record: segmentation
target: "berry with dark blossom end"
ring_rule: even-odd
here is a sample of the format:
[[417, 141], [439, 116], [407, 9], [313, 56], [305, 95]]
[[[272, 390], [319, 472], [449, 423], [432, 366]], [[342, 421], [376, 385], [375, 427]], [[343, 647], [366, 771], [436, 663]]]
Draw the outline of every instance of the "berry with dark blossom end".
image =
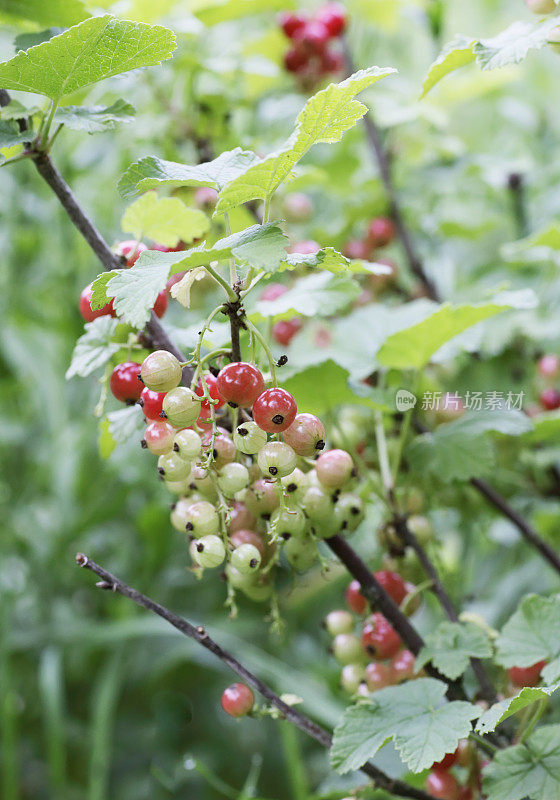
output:
[[308, 481], [307, 476], [303, 471], [297, 468], [292, 472], [282, 478], [281, 481], [285, 494], [287, 494], [287, 500], [288, 504], [292, 505], [301, 503], [308, 487]]
[[359, 496], [349, 493], [345, 493], [340, 495], [336, 501], [334, 511], [334, 517], [338, 531], [344, 531], [351, 532], [355, 531], [364, 518], [364, 506], [363, 502]]
[[277, 344], [284, 346], [288, 346], [296, 334], [301, 330], [302, 324], [301, 320], [295, 317], [287, 320], [281, 320], [275, 323], [272, 327], [272, 335]]
[[537, 366], [538, 371], [541, 376], [547, 379], [554, 379], [560, 377], [560, 357], [555, 354], [544, 354], [539, 360]]
[[163, 403], [163, 413], [174, 427], [179, 428], [189, 427], [197, 421], [200, 411], [200, 398], [196, 396], [192, 390], [184, 386], [179, 386], [166, 393]]
[[264, 390], [264, 379], [259, 369], [253, 365], [245, 362], [232, 362], [221, 369], [218, 375], [216, 384], [220, 397], [232, 406], [250, 407]]
[[346, 11], [343, 5], [335, 2], [328, 2], [316, 12], [315, 18], [325, 26], [329, 33], [330, 37], [337, 37], [341, 35], [346, 27], [347, 19]]
[[218, 533], [220, 521], [218, 513], [213, 504], [205, 500], [201, 500], [192, 504], [187, 511], [185, 528], [187, 532], [198, 538]]
[[231, 555], [230, 562], [233, 568], [237, 569], [242, 574], [247, 574], [256, 573], [261, 565], [262, 557], [260, 552], [252, 543], [244, 543], [234, 549]]
[[556, 389], [551, 387], [543, 390], [539, 396], [539, 400], [542, 407], [546, 410], [555, 410], [560, 408], [560, 392]]
[[367, 231], [367, 238], [372, 247], [377, 248], [386, 246], [392, 241], [395, 235], [395, 226], [392, 220], [387, 217], [380, 216], [372, 220], [369, 225]]
[[253, 455], [258, 453], [267, 443], [267, 434], [252, 420], [240, 424], [234, 432], [233, 437], [234, 443], [238, 450], [247, 455]]
[[178, 386], [181, 380], [182, 374], [182, 370], [178, 359], [171, 353], [165, 350], [158, 350], [153, 352], [144, 359], [141, 369], [141, 379], [148, 388], [158, 392], [168, 392]]
[[[214, 405], [214, 409], [219, 409], [224, 405], [224, 401], [218, 390], [216, 377], [210, 373], [206, 373], [204, 377], [208, 393], [210, 398], [217, 401]], [[205, 415], [205, 417], [210, 417], [211, 411], [211, 405], [208, 401], [203, 399], [201, 405], [201, 411], [200, 413]], [[204, 398], [204, 387], [201, 379], [200, 378], [195, 388], [195, 394], [201, 398]]]
[[202, 537], [195, 540], [195, 545], [193, 551], [193, 557], [198, 566], [205, 568], [215, 568], [221, 565], [225, 558], [226, 553], [224, 544], [221, 538], [213, 533]]
[[279, 479], [288, 475], [294, 471], [297, 461], [296, 454], [290, 446], [282, 442], [270, 442], [263, 447], [259, 452], [257, 458], [258, 465], [264, 476], [275, 479]]
[[275, 433], [285, 431], [293, 422], [296, 416], [297, 408], [294, 397], [287, 390], [277, 387], [273, 387], [262, 392], [253, 403], [253, 414], [254, 420], [261, 429], [269, 433]]
[[351, 479], [354, 469], [354, 464], [352, 458], [346, 451], [339, 449], [334, 449], [322, 453], [318, 458], [315, 466], [320, 483], [330, 489], [336, 489], [341, 488]]
[[167, 422], [163, 420], [157, 420], [150, 423], [147, 427], [144, 433], [144, 437], [141, 443], [153, 454], [159, 456], [172, 451], [175, 429]]
[[411, 679], [415, 673], [415, 656], [410, 650], [402, 650], [395, 655], [391, 661], [391, 666], [394, 682], [397, 683]]
[[139, 400], [145, 385], [139, 380], [138, 375], [140, 371], [140, 364], [136, 362], [123, 362], [115, 367], [110, 377], [109, 384], [111, 392], [116, 399], [127, 404], [133, 404]]
[[408, 593], [404, 579], [396, 572], [388, 570], [382, 570], [374, 573], [374, 577], [381, 585], [397, 605], [400, 605]]
[[185, 527], [187, 520], [186, 515], [189, 507], [194, 502], [191, 498], [181, 497], [172, 505], [170, 516], [171, 522], [174, 528], [181, 533], [185, 531]]
[[198, 433], [190, 428], [185, 428], [180, 430], [175, 434], [173, 448], [183, 459], [190, 461], [195, 461], [200, 454], [202, 446], [202, 442]]
[[252, 690], [244, 684], [240, 683], [235, 683], [224, 690], [221, 699], [221, 705], [224, 711], [230, 716], [237, 718], [245, 716], [250, 713], [254, 705], [254, 696]]
[[119, 243], [114, 249], [116, 255], [126, 258], [126, 266], [129, 268], [134, 265], [142, 253], [148, 249], [144, 243], [134, 240], [126, 240]]
[[393, 685], [393, 674], [390, 666], [382, 662], [371, 662], [366, 666], [365, 673], [365, 679], [367, 687], [371, 693], [388, 686]]
[[166, 394], [162, 392], [156, 392], [144, 386], [140, 396], [139, 403], [141, 406], [145, 417], [150, 420], [158, 420], [163, 409], [163, 400]]
[[332, 651], [334, 656], [341, 664], [360, 663], [363, 659], [363, 653], [359, 639], [353, 633], [347, 633], [343, 634], [338, 634], [334, 639], [332, 645]]
[[459, 800], [460, 792], [460, 787], [456, 779], [453, 774], [447, 771], [439, 769], [435, 769], [431, 771], [426, 780], [425, 786], [427, 791], [431, 796], [440, 800]]
[[278, 537], [288, 542], [293, 537], [299, 538], [305, 533], [306, 521], [305, 516], [300, 508], [294, 507], [295, 508], [276, 509], [271, 516], [271, 525], [275, 530]]
[[295, 416], [294, 422], [284, 431], [284, 441], [291, 446], [298, 455], [305, 457], [311, 457], [318, 454], [324, 449], [326, 432], [323, 424], [319, 418], [312, 414], [308, 413], [300, 413]]
[[167, 309], [168, 305], [168, 295], [166, 289], [162, 289], [158, 294], [155, 302], [153, 308], [155, 314], [159, 319], [164, 315]]
[[361, 584], [356, 580], [352, 580], [345, 591], [345, 599], [348, 606], [351, 610], [360, 615], [366, 612], [368, 605], [366, 598], [361, 593]]
[[360, 686], [364, 680], [364, 668], [362, 664], [348, 664], [343, 666], [341, 673], [341, 678], [340, 683], [343, 690], [352, 695], [358, 692]]
[[361, 640], [364, 648], [367, 653], [377, 658], [381, 659], [390, 658], [398, 652], [402, 645], [400, 637], [387, 620], [380, 612], [374, 612], [366, 621], [363, 627]]
[[92, 287], [92, 283], [89, 283], [83, 290], [80, 296], [79, 303], [79, 310], [82, 317], [86, 322], [91, 322], [95, 319], [104, 316], [116, 317], [116, 313], [113, 306], [113, 299], [100, 309], [92, 309], [91, 304], [91, 300], [93, 292]]
[[191, 468], [190, 462], [184, 460], [175, 452], [172, 450], [160, 456], [158, 460], [158, 473], [167, 480], [174, 481], [179, 481], [185, 479], [190, 474]]
[[529, 687], [539, 685], [541, 678], [541, 672], [547, 662], [543, 660], [528, 667], [513, 667], [508, 670], [508, 675], [511, 682], [517, 687]]
[[238, 548], [244, 545], [252, 545], [259, 553], [262, 561], [264, 562], [269, 551], [267, 546], [261, 535], [250, 529], [240, 529], [230, 534], [229, 541], [234, 548]]
[[351, 613], [342, 609], [331, 611], [324, 620], [324, 626], [326, 631], [333, 637], [343, 633], [351, 633], [354, 629], [354, 619]]

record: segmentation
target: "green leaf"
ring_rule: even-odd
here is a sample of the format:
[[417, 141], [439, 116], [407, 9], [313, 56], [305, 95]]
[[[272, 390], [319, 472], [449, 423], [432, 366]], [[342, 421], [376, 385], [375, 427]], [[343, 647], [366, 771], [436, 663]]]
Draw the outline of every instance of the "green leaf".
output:
[[144, 419], [140, 408], [137, 404], [110, 412], [107, 416], [108, 424], [108, 431], [113, 441], [117, 444], [122, 444], [127, 443], [134, 439], [144, 428]]
[[270, 197], [282, 182], [287, 179], [296, 164], [314, 144], [338, 142], [346, 131], [367, 113], [367, 106], [354, 99], [357, 94], [382, 78], [396, 71], [391, 68], [370, 67], [354, 74], [341, 83], [332, 84], [309, 99], [297, 118], [294, 131], [281, 149], [250, 167], [242, 174], [227, 184], [221, 192], [215, 211], [222, 214], [247, 201]]
[[552, 686], [540, 687], [525, 687], [515, 696], [506, 698], [503, 700], [494, 704], [481, 715], [476, 725], [477, 732], [485, 734], [495, 730], [495, 728], [505, 720], [524, 708], [538, 701], [547, 699], [560, 687], [560, 683], [557, 683]]
[[0, 19], [11, 20], [26, 20], [45, 27], [54, 26], [68, 27], [76, 24], [90, 16], [81, 0], [31, 0], [2, 0], [0, 11]]
[[551, 412], [546, 411], [531, 418], [533, 425], [533, 429], [526, 434], [525, 440], [533, 442], [540, 442], [549, 443], [557, 442], [560, 438], [560, 410]]
[[55, 36], [59, 35], [65, 31], [65, 27], [51, 27], [41, 31], [30, 33], [24, 33], [17, 36], [14, 41], [14, 48], [16, 52], [20, 50], [27, 50], [44, 42], [49, 40]]
[[128, 207], [121, 220], [121, 229], [126, 233], [130, 233], [135, 239], [140, 240], [146, 237], [170, 247], [174, 247], [181, 241], [188, 243], [204, 235], [210, 227], [210, 222], [204, 213], [199, 209], [189, 208], [177, 197], [169, 197], [159, 198], [154, 190], [144, 194]]
[[[465, 481], [475, 476], [489, 475], [495, 465], [495, 458], [492, 443], [486, 436], [482, 435], [475, 436], [443, 432], [438, 429], [435, 433], [429, 433], [416, 437], [410, 446], [408, 452], [408, 458], [413, 469], [420, 473], [428, 472], [446, 483], [457, 480]], [[448, 426], [441, 426], [442, 430]]]
[[418, 670], [430, 662], [444, 675], [452, 680], [459, 678], [467, 668], [471, 657], [488, 658], [493, 654], [490, 642], [485, 632], [478, 626], [473, 623], [461, 624], [444, 621], [433, 631], [425, 636], [426, 645], [420, 652], [416, 660], [416, 666]]
[[[495, 410], [488, 408], [483, 410], [467, 412], [457, 420], [438, 426], [434, 436], [458, 435], [473, 436], [488, 432], [496, 432], [506, 435], [518, 436], [533, 430], [533, 422], [526, 414], [511, 408], [497, 406]], [[498, 398], [498, 403], [503, 402], [508, 403], [507, 394], [501, 393], [504, 397]]]
[[451, 72], [474, 61], [475, 57], [473, 50], [473, 45], [475, 40], [462, 36], [458, 36], [444, 47], [436, 60], [432, 63], [424, 80], [423, 84], [421, 97], [423, 97], [444, 77]]
[[110, 279], [119, 273], [119, 270], [113, 270], [99, 274], [92, 284], [92, 294], [90, 300], [90, 305], [93, 310], [100, 310], [108, 303], [111, 298], [107, 294], [107, 284]]
[[508, 308], [508, 304], [495, 302], [479, 305], [464, 304], [456, 306], [445, 304], [427, 318], [414, 326], [400, 331], [388, 337], [380, 349], [377, 356], [379, 363], [387, 367], [405, 369], [420, 369], [427, 365], [433, 355], [446, 343], [460, 333], [478, 322], [500, 313]]
[[105, 417], [99, 422], [98, 439], [98, 448], [101, 458], [106, 459], [110, 457], [116, 446], [116, 443], [113, 439], [110, 432], [110, 424], [108, 419]]
[[[169, 274], [169, 264], [164, 260], [153, 258], [156, 254], [160, 255], [159, 251], [144, 251], [132, 268], [115, 271], [110, 277], [106, 284], [106, 298], [114, 297], [114, 307], [117, 314], [124, 321], [137, 328], [143, 328], [148, 321], [158, 294], [166, 285]], [[97, 288], [97, 280], [94, 284], [94, 292]]]
[[112, 342], [119, 321], [109, 316], [102, 316], [85, 325], [85, 332], [78, 340], [74, 349], [70, 366], [65, 374], [67, 380], [75, 376], [85, 377], [106, 364], [122, 347], [122, 343]]
[[546, 800], [560, 797], [560, 725], [548, 725], [540, 728], [533, 733], [525, 743], [498, 751], [494, 758], [483, 770], [483, 791], [489, 800]]
[[228, 183], [244, 172], [259, 159], [254, 153], [238, 147], [230, 151], [223, 152], [214, 160], [193, 166], [163, 160], [153, 156], [147, 156], [133, 163], [120, 178], [118, 185], [121, 194], [126, 200], [146, 190], [164, 186], [171, 188], [207, 186], [219, 191]]
[[[496, 661], [504, 667], [528, 667], [542, 660], [551, 661], [560, 655], [560, 595], [545, 597], [534, 595], [525, 596], [516, 611], [504, 626], [496, 642]], [[546, 680], [546, 671], [542, 671]]]
[[55, 115], [55, 123], [61, 123], [72, 130], [82, 130], [90, 134], [114, 129], [119, 123], [129, 123], [134, 120], [135, 110], [133, 106], [122, 99], [118, 99], [110, 107], [102, 106], [67, 106], [59, 108]]
[[25, 105], [11, 97], [10, 103], [4, 107], [0, 107], [0, 119], [5, 120], [15, 120], [36, 114], [41, 111], [40, 105], [36, 104]]
[[547, 42], [551, 30], [558, 26], [558, 20], [553, 16], [552, 18], [536, 23], [516, 21], [497, 36], [475, 42], [473, 48], [478, 63], [484, 71], [518, 63], [524, 59], [530, 50], [542, 48]]
[[558, 263], [560, 256], [560, 225], [557, 223], [552, 223], [530, 235], [514, 242], [503, 245], [501, 249], [501, 254], [503, 258], [509, 261], [534, 262], [552, 260]]
[[384, 264], [359, 260], [350, 260], [332, 247], [326, 247], [313, 254], [288, 253], [280, 269], [293, 269], [300, 266], [325, 270], [337, 274], [347, 272], [359, 274], [388, 275], [392, 274], [391, 268]]
[[255, 320], [266, 318], [273, 318], [277, 320], [290, 318], [297, 314], [309, 317], [328, 317], [346, 307], [358, 297], [361, 291], [360, 287], [356, 281], [347, 275], [334, 275], [327, 272], [309, 275], [296, 281], [290, 289], [277, 299], [270, 301], [259, 301], [256, 305], [256, 314], [252, 314], [251, 318]]
[[461, 701], [446, 702], [445, 697], [446, 683], [430, 678], [424, 678], [376, 691], [369, 702], [350, 707], [345, 713], [340, 724], [335, 728], [330, 760], [337, 771], [342, 774], [358, 768], [367, 760], [375, 755], [382, 746], [391, 739], [403, 760], [413, 772], [419, 772], [442, 759], [444, 755], [455, 750], [460, 739], [468, 736], [471, 730], [471, 721], [479, 716], [481, 710], [472, 704]]
[[167, 28], [130, 22], [107, 15], [88, 19], [45, 42], [24, 52], [20, 52], [10, 60], [0, 64], [0, 84], [5, 88], [25, 91], [45, 95], [58, 103], [62, 97], [111, 76], [138, 68], [157, 64], [171, 56], [176, 46], [175, 34]]
[[0, 120], [0, 148], [8, 148], [32, 139], [34, 135], [32, 132], [28, 131], [21, 132], [16, 122], [8, 120]]

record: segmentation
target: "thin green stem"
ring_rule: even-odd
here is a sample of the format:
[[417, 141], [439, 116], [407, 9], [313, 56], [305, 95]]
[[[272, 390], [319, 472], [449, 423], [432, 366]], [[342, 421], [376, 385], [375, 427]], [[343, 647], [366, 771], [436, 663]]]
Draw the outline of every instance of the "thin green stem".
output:
[[379, 411], [375, 411], [375, 431], [379, 462], [382, 480], [385, 492], [391, 505], [393, 501], [393, 495], [394, 485], [393, 478], [390, 467], [382, 413]]
[[472, 730], [468, 737], [476, 742], [478, 746], [488, 754], [494, 756], [499, 750], [499, 748], [489, 742], [487, 738], [485, 738], [473, 731]]
[[248, 273], [246, 280], [246, 288], [240, 294], [240, 298], [243, 298], [268, 274], [264, 271], [259, 272], [255, 277], [254, 275], [254, 271], [251, 267], [251, 269]]
[[[231, 287], [234, 287], [237, 281], [237, 274], [236, 270], [235, 259], [232, 254], [230, 261], [230, 283]], [[226, 212], [224, 215], [224, 225], [227, 236], [231, 236], [231, 227], [229, 218], [229, 214]]]
[[246, 318], [245, 322], [249, 330], [253, 332], [254, 336], [258, 340], [266, 354], [268, 360], [272, 378], [273, 386], [277, 387], [277, 381], [275, 367], [275, 359], [265, 338], [259, 330], [250, 320]]
[[531, 714], [528, 718], [520, 734], [518, 734], [517, 741], [518, 744], [522, 744], [528, 739], [534, 728], [546, 710], [548, 702], [546, 698], [543, 698], [535, 704], [535, 707]]
[[224, 278], [215, 270], [209, 265], [205, 265], [204, 268], [220, 285], [224, 290], [227, 296], [230, 301], [236, 301], [237, 297], [235, 293]]
[[[396, 450], [392, 474], [393, 478], [393, 484], [395, 484], [397, 480], [399, 471], [401, 464], [402, 457], [410, 429], [413, 415], [413, 410], [412, 408], [407, 411], [405, 411]], [[412, 393], [416, 396], [420, 377], [419, 373], [417, 373], [413, 385]]]
[[268, 223], [269, 219], [270, 211], [271, 195], [267, 195], [267, 196], [264, 201], [263, 219], [263, 223], [261, 224], [265, 224]]
[[53, 121], [57, 108], [58, 103], [54, 100], [52, 100], [51, 103], [48, 117], [46, 119], [42, 127], [41, 136], [41, 149], [45, 149], [47, 144], [49, 131]]

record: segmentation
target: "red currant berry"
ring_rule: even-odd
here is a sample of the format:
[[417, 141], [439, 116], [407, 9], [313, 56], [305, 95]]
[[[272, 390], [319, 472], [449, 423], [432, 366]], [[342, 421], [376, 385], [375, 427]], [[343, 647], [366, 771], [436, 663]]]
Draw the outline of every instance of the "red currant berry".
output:
[[384, 663], [378, 662], [372, 662], [366, 666], [365, 675], [366, 684], [369, 691], [373, 692], [386, 687], [393, 685], [393, 674], [390, 666]]
[[145, 417], [150, 420], [155, 420], [159, 418], [163, 408], [163, 400], [165, 396], [165, 392], [157, 392], [145, 387], [144, 387], [141, 393], [139, 402], [142, 408]]
[[381, 613], [377, 612], [370, 616], [364, 625], [361, 638], [362, 644], [367, 653], [381, 659], [390, 658], [397, 653], [402, 645], [400, 637]]
[[307, 52], [299, 46], [293, 46], [284, 54], [284, 63], [285, 69], [289, 72], [299, 73], [307, 67], [309, 59]]
[[275, 323], [272, 328], [272, 335], [274, 339], [279, 345], [288, 346], [295, 335], [298, 333], [302, 326], [302, 321], [298, 318], [293, 318], [288, 320], [282, 320]]
[[441, 800], [459, 800], [460, 791], [460, 787], [454, 776], [449, 772], [439, 769], [435, 769], [431, 771], [426, 780], [426, 789], [430, 795]]
[[140, 363], [132, 362], [125, 362], [116, 366], [111, 375], [109, 383], [112, 394], [116, 399], [129, 404], [134, 403], [140, 399], [144, 386], [138, 377], [141, 367]]
[[[211, 398], [218, 401], [214, 406], [215, 409], [219, 409], [224, 405], [224, 401], [220, 396], [217, 385], [217, 378], [209, 372], [204, 377], [208, 392]], [[205, 418], [210, 416], [211, 412], [211, 406], [209, 402], [203, 400], [201, 404], [201, 413]], [[201, 379], [200, 378], [194, 392], [201, 398], [204, 396], [204, 387]]]
[[162, 420], [158, 420], [150, 423], [146, 428], [142, 442], [142, 446], [145, 447], [152, 453], [159, 456], [171, 452], [174, 444], [175, 429], [167, 422]]
[[166, 289], [159, 292], [153, 307], [153, 310], [157, 317], [160, 318], [164, 315], [167, 309], [168, 305], [168, 295]]
[[79, 303], [79, 310], [82, 317], [86, 322], [90, 322], [99, 317], [106, 316], [116, 317], [116, 313], [113, 306], [113, 300], [111, 299], [109, 303], [104, 306], [100, 309], [92, 309], [91, 304], [92, 292], [92, 282], [85, 287], [80, 296]]
[[298, 455], [305, 457], [312, 457], [324, 449], [325, 429], [323, 423], [315, 415], [307, 413], [301, 413], [296, 415], [293, 423], [284, 431], [284, 441], [291, 446]]
[[321, 22], [317, 20], [312, 20], [306, 24], [303, 28], [297, 30], [293, 36], [294, 40], [299, 41], [312, 52], [320, 54], [324, 49], [330, 37], [329, 29]]
[[410, 650], [402, 650], [395, 655], [391, 662], [391, 668], [393, 675], [393, 683], [399, 683], [414, 677], [415, 673], [415, 656]]
[[158, 243], [152, 243], [149, 249], [154, 251], [165, 252], [180, 252], [186, 250], [186, 244], [181, 239], [176, 246], [170, 246]]
[[395, 226], [391, 219], [387, 217], [377, 217], [370, 222], [367, 232], [367, 237], [372, 246], [376, 248], [388, 245], [393, 239], [395, 235]]
[[[239, 501], [235, 501], [230, 508], [230, 519], [228, 527], [229, 534], [234, 534], [239, 531], [248, 530], [250, 533], [257, 523], [256, 517], [249, 510], [244, 502]], [[254, 543], [253, 541], [249, 541], [249, 543]]]
[[253, 403], [253, 414], [254, 420], [261, 429], [267, 432], [272, 433], [280, 432], [286, 430], [293, 422], [296, 416], [297, 408], [295, 400], [291, 394], [282, 388], [272, 388], [262, 392]]
[[543, 660], [538, 662], [531, 666], [523, 668], [521, 667], [513, 667], [508, 670], [508, 675], [511, 681], [516, 687], [535, 686], [540, 683], [541, 675], [542, 670], [547, 662]]
[[395, 572], [387, 570], [383, 570], [374, 573], [374, 577], [391, 597], [397, 605], [400, 605], [408, 593], [405, 582], [401, 576]]
[[233, 717], [240, 717], [245, 716], [250, 713], [254, 705], [254, 695], [251, 689], [244, 684], [240, 683], [235, 683], [224, 690], [221, 699], [221, 704], [224, 711], [229, 715]]
[[288, 38], [292, 38], [297, 31], [303, 29], [306, 25], [306, 19], [302, 14], [290, 12], [285, 12], [279, 15], [278, 21], [281, 28], [284, 33]]
[[233, 362], [222, 368], [217, 377], [216, 386], [220, 397], [232, 407], [250, 407], [264, 390], [264, 379], [259, 369], [253, 365], [245, 362]]
[[557, 410], [560, 406], [560, 393], [557, 389], [553, 388], [545, 388], [541, 393], [539, 397], [540, 405], [546, 410]]
[[345, 256], [350, 259], [369, 260], [371, 249], [367, 241], [359, 239], [350, 239], [346, 244], [343, 251]]
[[171, 288], [182, 279], [185, 275], [187, 271], [180, 271], [171, 276], [168, 280], [166, 286], [166, 292], [169, 293], [171, 292]]
[[144, 243], [134, 240], [127, 240], [119, 243], [115, 248], [115, 253], [120, 256], [126, 258], [126, 266], [129, 268], [135, 264], [142, 252], [146, 251], [148, 248]]
[[542, 376], [549, 379], [557, 378], [560, 374], [560, 357], [555, 354], [546, 354], [539, 359], [537, 367], [540, 374]]
[[431, 769], [436, 770], [441, 770], [446, 771], [450, 769], [454, 766], [457, 761], [458, 752], [457, 750], [450, 753], [448, 753], [438, 762], [434, 762]]
[[360, 615], [366, 612], [368, 604], [366, 598], [361, 593], [361, 586], [357, 580], [353, 580], [348, 586], [345, 593], [345, 599], [348, 606], [351, 610]]
[[331, 37], [337, 37], [344, 31], [347, 21], [346, 9], [340, 4], [332, 2], [325, 5], [316, 13], [316, 19], [322, 23], [327, 29]]

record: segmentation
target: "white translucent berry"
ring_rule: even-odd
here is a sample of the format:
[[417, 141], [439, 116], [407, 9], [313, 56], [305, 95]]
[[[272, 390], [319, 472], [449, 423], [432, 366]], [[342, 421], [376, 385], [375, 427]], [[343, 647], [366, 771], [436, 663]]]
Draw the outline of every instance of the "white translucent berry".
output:
[[148, 355], [142, 364], [141, 369], [141, 377], [143, 382], [149, 389], [159, 392], [167, 392], [178, 386], [181, 380], [182, 374], [182, 370], [179, 362], [175, 356], [167, 351], [159, 350]]
[[191, 498], [183, 498], [178, 499], [176, 503], [173, 504], [170, 516], [171, 522], [174, 528], [180, 532], [184, 532], [186, 524], [188, 520], [186, 515], [189, 508], [196, 501]]
[[185, 529], [197, 538], [217, 533], [219, 529], [219, 516], [215, 507], [209, 502], [202, 500], [191, 505], [186, 512], [186, 520]]
[[172, 481], [180, 481], [186, 479], [189, 475], [191, 471], [191, 463], [182, 459], [176, 452], [172, 451], [160, 456], [158, 460], [158, 472], [164, 479]]
[[174, 439], [173, 449], [180, 454], [183, 459], [195, 462], [201, 453], [202, 443], [201, 438], [197, 432], [189, 428], [185, 428], [176, 432]]
[[248, 421], [239, 425], [236, 429], [233, 435], [233, 440], [236, 447], [239, 451], [245, 454], [252, 455], [257, 454], [267, 443], [267, 434], [253, 421]]
[[293, 504], [301, 503], [301, 502], [308, 487], [307, 475], [297, 467], [293, 472], [281, 479], [282, 486], [287, 496], [288, 503]]
[[246, 543], [241, 545], [233, 550], [230, 561], [232, 567], [236, 569], [242, 574], [246, 574], [258, 571], [261, 564], [262, 557], [258, 549], [254, 545]]
[[272, 515], [270, 520], [271, 528], [275, 533], [276, 537], [281, 539], [288, 540], [294, 537], [301, 537], [305, 531], [307, 522], [303, 511], [298, 507], [293, 508], [277, 509]]
[[274, 483], [261, 478], [252, 484], [247, 490], [242, 498], [249, 510], [256, 516], [267, 518], [279, 506], [279, 498]]
[[177, 428], [182, 428], [187, 427], [195, 423], [200, 413], [201, 401], [199, 397], [189, 388], [183, 386], [179, 386], [167, 393], [163, 401], [163, 410], [169, 423]]
[[259, 451], [257, 459], [259, 467], [263, 475], [277, 479], [287, 476], [294, 471], [297, 462], [297, 458], [293, 449], [288, 445], [282, 442], [270, 442]]
[[315, 562], [317, 555], [317, 549], [315, 544], [312, 540], [292, 537], [285, 544], [283, 548], [284, 553], [289, 564], [298, 572], [304, 572], [311, 568]]
[[345, 664], [341, 671], [341, 686], [345, 692], [351, 695], [356, 694], [365, 679], [365, 667], [361, 664]]
[[314, 522], [321, 522], [333, 517], [334, 513], [334, 505], [330, 494], [324, 489], [317, 486], [311, 486], [306, 491], [302, 501], [302, 505], [306, 515]]
[[325, 619], [324, 626], [329, 634], [334, 637], [340, 634], [353, 632], [355, 623], [353, 615], [348, 611], [342, 609], [338, 609], [329, 613]]
[[195, 560], [198, 565], [204, 568], [214, 568], [220, 566], [223, 562], [225, 558], [225, 547], [221, 537], [214, 535], [206, 535], [195, 540], [193, 551], [193, 555]]
[[249, 484], [249, 473], [247, 468], [242, 464], [238, 462], [233, 462], [223, 466], [218, 475], [218, 485], [222, 493], [228, 497], [232, 497], [238, 492], [244, 489]]
[[336, 636], [333, 641], [332, 650], [335, 657], [341, 664], [359, 663], [364, 660], [364, 652], [360, 640], [354, 634], [348, 633], [343, 633]]
[[364, 509], [363, 502], [358, 495], [347, 493], [343, 493], [337, 498], [334, 509], [334, 515], [339, 531], [346, 531], [353, 532], [364, 518]]
[[197, 465], [195, 465], [192, 470], [191, 477], [195, 490], [203, 495], [208, 501], [215, 501], [218, 497], [215, 485], [213, 481], [209, 470]]

